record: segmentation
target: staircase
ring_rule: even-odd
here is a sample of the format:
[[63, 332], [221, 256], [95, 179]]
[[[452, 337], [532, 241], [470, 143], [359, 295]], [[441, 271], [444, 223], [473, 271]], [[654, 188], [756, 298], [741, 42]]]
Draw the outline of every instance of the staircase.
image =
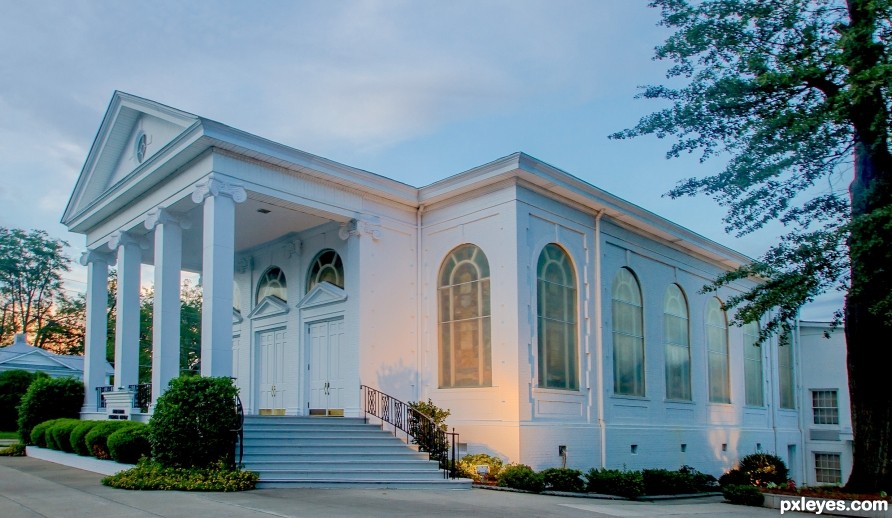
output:
[[448, 480], [439, 468], [437, 462], [429, 460], [427, 453], [419, 453], [378, 425], [368, 424], [360, 418], [269, 416], [246, 416], [244, 423], [244, 451], [243, 462], [245, 469], [256, 472], [261, 476], [257, 488], [308, 487], [321, 488], [470, 489], [471, 480], [466, 479]]

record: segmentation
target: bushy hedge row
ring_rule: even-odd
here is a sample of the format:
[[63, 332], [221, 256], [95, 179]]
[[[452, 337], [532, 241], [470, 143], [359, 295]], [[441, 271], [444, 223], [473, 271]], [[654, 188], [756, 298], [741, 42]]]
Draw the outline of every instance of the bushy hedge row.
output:
[[[700, 472], [689, 466], [683, 466], [679, 470], [651, 469], [636, 471], [605, 469], [592, 469], [584, 474], [579, 470], [567, 468], [550, 468], [537, 472], [529, 466], [521, 464], [511, 464], [503, 467], [501, 459], [483, 454], [467, 455], [459, 461], [458, 466], [461, 476], [472, 478], [477, 482], [490, 483], [495, 482], [500, 486], [536, 492], [546, 490], [568, 492], [588, 492], [614, 495], [629, 498], [635, 498], [646, 495], [689, 494], [718, 491], [719, 487], [715, 477]], [[480, 465], [488, 465], [488, 472], [485, 476], [478, 473], [476, 467]]]
[[[254, 488], [258, 478], [257, 474], [236, 469], [234, 462], [237, 417], [234, 406], [237, 389], [230, 378], [187, 377], [172, 380], [168, 390], [156, 403], [152, 420], [147, 424], [131, 421], [82, 421], [68, 417], [57, 409], [44, 412], [45, 405], [31, 404], [27, 409], [24, 403], [20, 406], [20, 434], [27, 428], [27, 444], [131, 464], [138, 466], [102, 480], [106, 485], [128, 489], [163, 489], [217, 491], [236, 491]], [[46, 388], [34, 382], [26, 393], [46, 394]], [[48, 414], [56, 418], [34, 423], [34, 416]], [[81, 384], [78, 399], [76, 415], [83, 397], [83, 389]], [[68, 390], [68, 381], [63, 386]]]
[[144, 423], [132, 421], [82, 421], [75, 419], [61, 418], [42, 422], [33, 427], [30, 437], [30, 443], [36, 446], [87, 456], [91, 455], [100, 459], [111, 459], [121, 463], [134, 464], [142, 457], [149, 457], [151, 453], [148, 441], [148, 426]]

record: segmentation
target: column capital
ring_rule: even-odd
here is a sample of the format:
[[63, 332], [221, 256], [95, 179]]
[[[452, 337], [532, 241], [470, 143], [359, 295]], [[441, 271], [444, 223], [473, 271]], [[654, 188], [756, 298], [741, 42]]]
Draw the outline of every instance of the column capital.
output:
[[142, 249], [148, 249], [149, 245], [143, 236], [133, 234], [127, 231], [117, 231], [111, 234], [108, 246], [113, 250], [117, 249], [122, 246], [130, 245], [134, 245], [138, 246]]
[[224, 196], [231, 198], [234, 202], [239, 203], [243, 202], [247, 199], [247, 195], [243, 186], [236, 184], [226, 182], [214, 177], [210, 177], [205, 180], [195, 185], [192, 195], [193, 202], [200, 204], [208, 197]]
[[355, 237], [359, 238], [363, 235], [368, 235], [374, 240], [378, 241], [381, 237], [380, 222], [379, 218], [372, 216], [364, 216], [366, 217], [355, 218], [345, 223], [341, 223], [338, 235], [342, 240], [346, 240], [351, 237]]
[[193, 223], [183, 215], [172, 213], [167, 208], [159, 207], [148, 212], [145, 222], [145, 227], [150, 230], [154, 229], [158, 225], [176, 224], [183, 229], [190, 229]]
[[87, 266], [91, 263], [98, 262], [102, 262], [109, 266], [115, 265], [116, 261], [116, 255], [110, 252], [101, 251], [94, 249], [89, 249], [82, 253], [79, 259], [79, 263], [83, 266]]

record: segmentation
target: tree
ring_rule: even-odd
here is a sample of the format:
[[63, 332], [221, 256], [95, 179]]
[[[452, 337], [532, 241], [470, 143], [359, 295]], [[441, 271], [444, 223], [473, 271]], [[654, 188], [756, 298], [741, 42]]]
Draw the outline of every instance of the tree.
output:
[[[180, 296], [181, 309], [180, 324], [180, 372], [184, 374], [197, 374], [200, 370], [201, 320], [202, 296], [200, 287], [194, 285], [187, 279], [182, 282]], [[151, 383], [153, 339], [154, 291], [151, 287], [142, 290], [140, 298], [139, 363], [139, 383]], [[115, 346], [117, 278], [116, 270], [112, 269], [109, 273], [108, 282], [108, 319], [106, 347], [106, 357], [109, 362], [114, 363], [114, 352]]]
[[64, 241], [50, 238], [46, 232], [41, 230], [31, 230], [27, 232], [23, 230], [0, 227], [0, 307], [2, 307], [2, 322], [0, 326], [0, 340], [7, 341], [15, 333], [34, 333], [44, 325], [46, 318], [50, 313], [54, 299], [62, 293], [62, 274], [70, 270], [70, 259], [63, 254], [63, 248], [69, 245]]
[[[668, 194], [673, 197], [707, 194], [729, 208], [725, 220], [728, 231], [746, 235], [777, 219], [790, 230], [758, 260], [719, 277], [705, 289], [714, 290], [739, 278], [759, 277], [765, 282], [726, 303], [729, 308], [737, 308], [736, 323], [764, 321], [760, 339], [789, 329], [801, 306], [827, 290], [846, 291], [846, 303], [836, 320], [844, 317], [854, 435], [854, 466], [846, 488], [859, 491], [892, 490], [892, 408], [886, 399], [889, 386], [885, 363], [877, 359], [881, 338], [892, 335], [892, 243], [888, 237], [892, 224], [892, 160], [890, 153], [890, 110], [892, 102], [892, 0], [652, 0], [651, 6], [661, 9], [662, 25], [676, 30], [656, 52], [656, 58], [673, 61], [667, 77], [683, 86], [645, 86], [640, 97], [668, 101], [671, 106], [641, 119], [635, 127], [610, 136], [619, 139], [649, 134], [676, 139], [666, 156], [699, 152], [701, 161], [720, 154], [731, 158], [722, 171], [709, 177], [684, 179]], [[847, 192], [833, 182], [852, 174]]]

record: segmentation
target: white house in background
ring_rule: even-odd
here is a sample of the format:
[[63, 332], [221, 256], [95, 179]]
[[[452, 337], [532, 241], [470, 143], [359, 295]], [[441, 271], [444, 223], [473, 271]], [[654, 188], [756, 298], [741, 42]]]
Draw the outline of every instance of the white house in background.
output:
[[846, 483], [852, 468], [853, 435], [847, 371], [847, 359], [845, 335], [842, 328], [832, 329], [827, 322], [800, 321], [798, 326], [802, 359], [800, 379], [801, 423], [806, 451], [807, 475], [802, 479], [809, 485], [821, 485]]
[[471, 452], [486, 452], [539, 468], [560, 465], [563, 446], [570, 467], [679, 467], [684, 463], [717, 475], [746, 453], [762, 450], [781, 454], [800, 477], [804, 469], [795, 347], [753, 346], [755, 329], [730, 327], [721, 302], [753, 285], [746, 280], [709, 295], [698, 290], [717, 275], [748, 261], [746, 257], [525, 154], [519, 152], [420, 188], [334, 162], [152, 101], [115, 92], [61, 222], [85, 236], [88, 249], [82, 260], [89, 270], [85, 411], [95, 408], [96, 388], [104, 383], [106, 276], [109, 265], [117, 264], [118, 282], [115, 377], [118, 388], [137, 383], [140, 264], [154, 264], [155, 307], [152, 394], [155, 399], [178, 371], [180, 271], [200, 272], [203, 291], [201, 374], [235, 376], [248, 414], [361, 416], [360, 385], [368, 385], [404, 401], [429, 399], [453, 412], [449, 420]]
[[[71, 377], [84, 380], [84, 356], [74, 355], [60, 355], [47, 350], [29, 345], [26, 341], [24, 334], [16, 334], [13, 344], [0, 348], [0, 372], [11, 370], [24, 370], [30, 372], [43, 372], [54, 378]], [[112, 366], [103, 360], [104, 365], [100, 365], [100, 379], [107, 383], [113, 373]]]

